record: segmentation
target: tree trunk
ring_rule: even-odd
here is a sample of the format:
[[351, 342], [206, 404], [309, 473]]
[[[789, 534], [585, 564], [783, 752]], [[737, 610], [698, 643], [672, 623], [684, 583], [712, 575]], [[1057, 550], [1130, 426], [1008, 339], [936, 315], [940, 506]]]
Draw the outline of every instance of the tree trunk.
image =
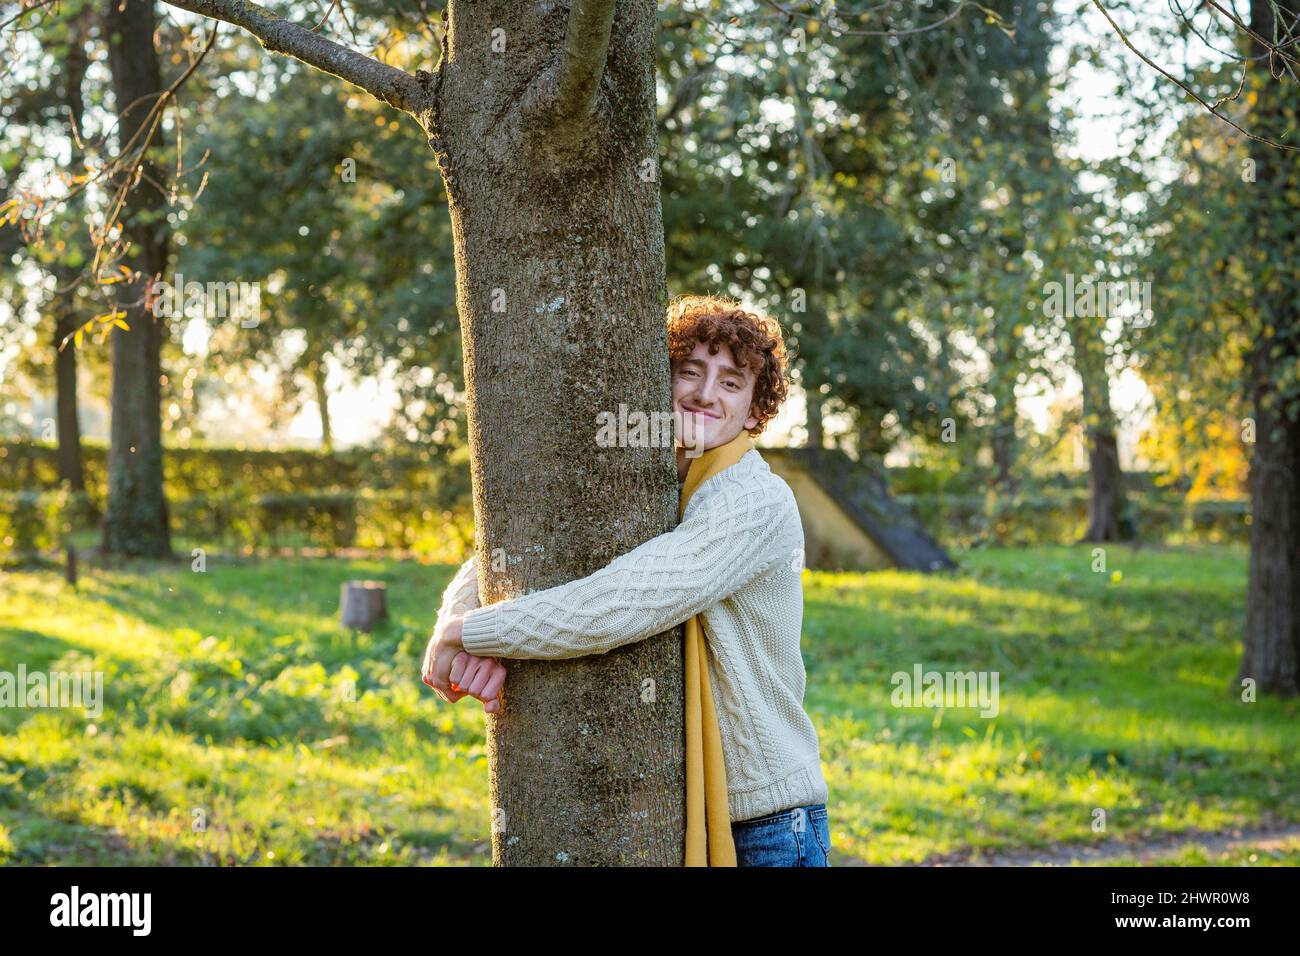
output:
[[[1254, 410], [1256, 439], [1250, 464], [1251, 521], [1246, 623], [1238, 682], [1253, 678], [1259, 691], [1289, 696], [1300, 692], [1300, 458], [1300, 423], [1294, 413], [1300, 400], [1295, 384], [1286, 384], [1300, 349], [1300, 303], [1293, 266], [1300, 251], [1300, 234], [1289, 198], [1300, 186], [1300, 172], [1290, 155], [1252, 140], [1249, 148], [1256, 170], [1251, 217], [1256, 249], [1260, 250], [1262, 274], [1254, 284], [1260, 331], [1248, 357], [1250, 400]], [[1287, 141], [1300, 111], [1300, 93], [1287, 79], [1273, 80], [1266, 67], [1271, 61], [1260, 44], [1252, 42], [1252, 81], [1258, 95], [1251, 116], [1252, 132], [1274, 140]], [[1275, 37], [1273, 11], [1267, 0], [1251, 0], [1251, 25], [1255, 35], [1270, 39]]]
[[[591, 118], [569, 123], [552, 112], [569, 14], [563, 6], [452, 0], [433, 106], [423, 120], [446, 184], [455, 241], [457, 304], [462, 328], [480, 589], [485, 604], [582, 577], [674, 524], [677, 491], [672, 448], [600, 448], [595, 441], [597, 412], [628, 409], [667, 412], [671, 409], [665, 310], [667, 297], [654, 113], [655, 4], [647, 0], [619, 2]], [[682, 865], [684, 845], [684, 745], [681, 637], [678, 630], [592, 657], [557, 661], [510, 661], [505, 712], [488, 718], [494, 865]]]
[[327, 370], [323, 361], [313, 362], [310, 370], [310, 374], [319, 411], [319, 415], [322, 432], [322, 449], [326, 452], [333, 452], [333, 446], [332, 431], [328, 406], [328, 392], [326, 386]]
[[806, 392], [806, 402], [807, 410], [806, 418], [807, 438], [807, 447], [820, 449], [824, 447], [824, 434], [823, 405], [820, 399], [815, 398], [813, 392]]
[[1088, 542], [1119, 541], [1132, 538], [1132, 531], [1122, 524], [1125, 498], [1115, 432], [1108, 429], [1089, 429], [1089, 461], [1088, 484], [1089, 495], [1088, 526], [1081, 540]]
[[1296, 477], [1300, 472], [1300, 423], [1287, 420], [1267, 398], [1275, 389], [1275, 379], [1268, 352], [1274, 341], [1265, 337], [1251, 355], [1252, 398], [1256, 411], [1256, 439], [1249, 472], [1251, 515], [1246, 625], [1238, 680], [1253, 678], [1259, 690], [1290, 696], [1300, 691], [1300, 536], [1300, 505]]
[[78, 321], [69, 301], [59, 301], [54, 304], [54, 331], [56, 402], [57, 460], [60, 481], [73, 492], [85, 492], [85, 486], [77, 404], [77, 356], [75, 347], [70, 343], [60, 351], [59, 344], [78, 327]]
[[1099, 328], [1089, 328], [1085, 319], [1084, 327], [1071, 329], [1076, 371], [1082, 382], [1083, 415], [1087, 438], [1089, 463], [1088, 476], [1089, 503], [1087, 528], [1081, 541], [1096, 542], [1127, 540], [1133, 537], [1133, 528], [1125, 524], [1126, 500], [1117, 444], [1115, 415], [1110, 401], [1109, 385]]
[[990, 444], [994, 469], [994, 488], [998, 495], [1004, 497], [1014, 493], [1017, 485], [1015, 474], [1017, 446], [1016, 424], [1017, 420], [1016, 371], [1019, 366], [1018, 344], [1013, 330], [1004, 328], [1002, 321], [993, 329], [991, 363], [993, 367], [988, 391], [994, 405]]
[[[1300, 349], [1300, 309], [1294, 267], [1300, 248], [1293, 205], [1287, 197], [1300, 188], [1300, 171], [1291, 155], [1252, 140], [1250, 149], [1257, 180], [1251, 187], [1254, 248], [1260, 250], [1262, 273], [1254, 284], [1260, 331], [1248, 358], [1251, 404], [1254, 411], [1256, 439], [1250, 465], [1251, 520], [1246, 623], [1238, 682], [1253, 678], [1259, 691], [1289, 696], [1300, 692], [1300, 470], [1300, 423], [1292, 413], [1300, 400], [1294, 384], [1286, 384]], [[1251, 128], [1257, 135], [1284, 142], [1293, 131], [1300, 105], [1300, 93], [1286, 77], [1275, 81], [1268, 73], [1269, 58], [1260, 43], [1252, 43], [1252, 86], [1258, 96], [1251, 114]], [[1273, 11], [1267, 0], [1251, 0], [1252, 33], [1267, 39], [1275, 38]]]
[[[161, 276], [167, 263], [169, 236], [162, 196], [150, 182], [164, 182], [164, 176], [146, 156], [143, 175], [128, 194], [122, 210], [123, 229], [130, 246], [125, 262], [139, 277], [123, 291], [119, 305], [131, 330], [113, 329], [110, 448], [108, 457], [109, 489], [103, 532], [104, 553], [161, 557], [171, 555], [167, 508], [164, 495], [161, 436], [161, 345], [165, 318], [155, 318], [143, 303], [149, 280]], [[124, 145], [145, 121], [162, 87], [157, 53], [154, 46], [155, 16], [153, 0], [105, 0], [105, 24], [109, 45], [109, 64], [119, 125], [118, 142]]]
[[[85, 484], [78, 411], [77, 356], [75, 346], [70, 342], [60, 350], [60, 344], [79, 326], [74, 283], [77, 270], [61, 263], [54, 270], [57, 292], [52, 306], [54, 327], [57, 461], [60, 481], [73, 492], [85, 492]], [[69, 33], [67, 50], [64, 59], [64, 82], [63, 99], [69, 113], [72, 135], [70, 139], [70, 168], [79, 171], [83, 168], [84, 152], [80, 144], [84, 107], [82, 84], [88, 64], [84, 46], [83, 17], [68, 20]], [[79, 193], [69, 200], [69, 211], [75, 217], [84, 211], [84, 193]], [[78, 237], [74, 236], [68, 242], [75, 242]]]
[[1015, 492], [1015, 480], [1014, 475], [1016, 451], [1015, 418], [1014, 395], [1009, 400], [1005, 395], [995, 398], [994, 423], [992, 429], [990, 441], [994, 471], [994, 486], [999, 495], [1009, 495]]
[[383, 582], [373, 581], [348, 581], [341, 584], [340, 609], [340, 620], [343, 627], [369, 633], [382, 621], [388, 618], [386, 595], [386, 586]]

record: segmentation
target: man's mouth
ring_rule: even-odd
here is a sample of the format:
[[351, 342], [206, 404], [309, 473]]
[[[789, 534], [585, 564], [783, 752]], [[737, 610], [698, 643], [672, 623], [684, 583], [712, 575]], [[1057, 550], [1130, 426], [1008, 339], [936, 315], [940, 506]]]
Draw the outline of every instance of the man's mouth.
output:
[[683, 406], [684, 411], [692, 415], [701, 416], [714, 419], [718, 419], [722, 416], [699, 409], [692, 408], [688, 406]]

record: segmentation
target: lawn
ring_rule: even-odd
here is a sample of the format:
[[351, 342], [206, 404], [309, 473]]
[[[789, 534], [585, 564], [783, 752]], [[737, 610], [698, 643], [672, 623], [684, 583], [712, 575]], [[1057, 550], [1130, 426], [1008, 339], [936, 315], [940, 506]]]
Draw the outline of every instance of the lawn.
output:
[[[384, 560], [280, 559], [236, 562], [209, 555], [203, 574], [184, 564], [84, 571], [76, 592], [49, 571], [0, 574], [0, 669], [104, 671], [105, 713], [94, 719], [75, 709], [0, 709], [0, 862], [74, 864], [490, 864], [484, 717], [476, 701], [445, 706], [420, 683], [417, 672], [442, 587], [454, 568]], [[1300, 700], [1244, 702], [1236, 682], [1247, 558], [1240, 548], [1108, 550], [1106, 572], [1095, 572], [1092, 549], [1060, 547], [961, 554], [962, 570], [948, 575], [807, 573], [803, 648], [808, 670], [807, 706], [821, 737], [834, 850], [832, 864], [895, 863], [1159, 840], [1184, 832], [1300, 823]], [[923, 670], [999, 672], [997, 717], [981, 717], [978, 708], [902, 708], [891, 705], [891, 674]], [[388, 582], [391, 621], [372, 636], [352, 636], [336, 623], [340, 581], [365, 577]], [[1278, 850], [1178, 851], [1170, 863], [1300, 863], [1300, 842]]]

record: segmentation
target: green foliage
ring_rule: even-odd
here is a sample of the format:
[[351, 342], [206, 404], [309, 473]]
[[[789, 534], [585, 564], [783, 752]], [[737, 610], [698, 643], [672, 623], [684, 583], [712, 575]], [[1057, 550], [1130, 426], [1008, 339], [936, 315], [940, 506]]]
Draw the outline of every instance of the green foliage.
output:
[[[1022, 490], [1011, 496], [963, 493], [897, 494], [896, 499], [910, 507], [927, 530], [947, 547], [960, 549], [993, 545], [1027, 547], [1078, 542], [1088, 525], [1089, 494], [1083, 490], [1044, 489], [1032, 494]], [[1130, 494], [1125, 520], [1131, 522], [1142, 542], [1152, 545], [1195, 542], [1245, 542], [1249, 534], [1250, 513], [1248, 501], [1235, 499], [1190, 501], [1163, 494]]]
[[472, 546], [473, 528], [468, 500], [461, 500], [452, 508], [442, 508], [428, 496], [401, 491], [361, 493], [301, 493], [264, 495], [257, 497], [233, 496], [193, 497], [179, 500], [172, 508], [175, 530], [190, 546], [252, 552], [283, 548], [308, 548], [334, 550], [349, 548], [408, 551], [439, 560], [463, 560]]
[[259, 519], [258, 540], [264, 546], [277, 547], [283, 534], [290, 531], [297, 531], [334, 549], [354, 546], [356, 539], [357, 526], [356, 497], [351, 494], [328, 495], [295, 493], [280, 495], [265, 495], [257, 500], [257, 514]]
[[31, 562], [38, 557], [40, 551], [52, 547], [52, 496], [43, 496], [36, 492], [22, 491], [0, 500], [0, 546], [11, 552], [16, 560], [21, 563]]
[[[1049, 5], [991, 2], [939, 29], [899, 38], [829, 30], [825, 12], [809, 19], [746, 18], [738, 40], [697, 25], [661, 31], [658, 67], [670, 96], [662, 124], [665, 235], [670, 293], [717, 289], [751, 299], [782, 321], [796, 356], [795, 373], [804, 388], [850, 419], [851, 443], [860, 453], [881, 456], [902, 436], [935, 435], [949, 417], [964, 437], [986, 418], [981, 389], [1005, 402], [1018, 379], [1034, 374], [1037, 357], [1021, 346], [1030, 254], [1056, 234], [1061, 218], [1039, 217], [1035, 207], [1052, 183], [1060, 196], [1071, 174], [1041, 162], [1051, 151], [1047, 61], [1057, 23]], [[863, 14], [858, 25], [905, 30], [930, 22], [939, 12], [906, 4], [881, 6]], [[980, 383], [958, 369], [981, 351], [992, 358], [996, 382]]]
[[62, 546], [76, 527], [85, 525], [93, 515], [85, 494], [74, 494], [62, 489], [56, 492], [45, 493], [29, 490], [14, 492], [0, 491], [0, 562], [21, 565], [42, 563], [49, 554]]
[[460, 414], [436, 386], [461, 388], [459, 322], [455, 311], [452, 242], [446, 200], [432, 150], [416, 122], [348, 86], [282, 60], [264, 62], [257, 91], [229, 89], [206, 105], [200, 149], [211, 151], [209, 183], [184, 225], [177, 269], [189, 276], [260, 283], [263, 315], [255, 329], [224, 322], [211, 339], [216, 361], [242, 372], [254, 363], [278, 370], [283, 400], [278, 413], [287, 414], [309, 396], [319, 402], [328, 363], [365, 374], [383, 364], [402, 395], [395, 432], [402, 436], [456, 443]]
[[[464, 452], [438, 453], [425, 448], [405, 448], [401, 453], [359, 449], [331, 454], [298, 450], [269, 451], [220, 448], [169, 449], [163, 459], [172, 530], [189, 547], [251, 551], [275, 548], [366, 548], [411, 551], [444, 560], [461, 560], [473, 538], [468, 467]], [[91, 443], [84, 448], [89, 495], [70, 495], [59, 489], [55, 447], [41, 443], [14, 442], [0, 445], [0, 528], [14, 529], [0, 535], [0, 554], [30, 554], [55, 548], [68, 528], [87, 532], [98, 519], [91, 502], [104, 499], [105, 448]]]
[[[205, 496], [278, 494], [302, 491], [354, 490], [360, 488], [442, 494], [451, 502], [468, 492], [465, 451], [453, 452], [411, 446], [394, 449], [354, 449], [333, 453], [297, 449], [253, 450], [234, 448], [168, 448], [164, 457], [164, 480], [168, 495], [176, 499]], [[0, 444], [0, 490], [53, 490], [59, 487], [56, 446], [43, 442], [19, 441]], [[92, 497], [101, 500], [106, 492], [105, 445], [86, 441], [83, 446], [87, 485]]]

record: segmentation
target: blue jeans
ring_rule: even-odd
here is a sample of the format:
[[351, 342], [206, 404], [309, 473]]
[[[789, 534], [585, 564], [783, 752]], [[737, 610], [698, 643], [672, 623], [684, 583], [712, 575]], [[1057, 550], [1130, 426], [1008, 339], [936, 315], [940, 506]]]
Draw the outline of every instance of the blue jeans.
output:
[[731, 826], [738, 867], [830, 867], [828, 857], [831, 845], [827, 809], [823, 803], [786, 810], [756, 819], [734, 822]]

